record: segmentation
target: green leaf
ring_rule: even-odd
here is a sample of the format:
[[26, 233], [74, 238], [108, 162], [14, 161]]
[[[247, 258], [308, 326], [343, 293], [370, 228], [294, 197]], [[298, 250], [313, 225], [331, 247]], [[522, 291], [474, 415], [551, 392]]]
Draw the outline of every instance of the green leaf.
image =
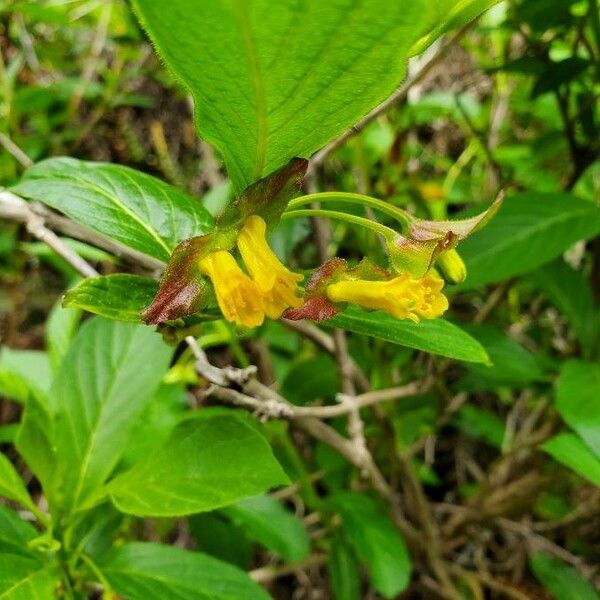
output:
[[244, 570], [250, 570], [254, 551], [254, 544], [248, 539], [240, 528], [215, 511], [210, 513], [198, 513], [188, 518], [190, 533], [197, 545], [199, 550], [218, 559], [234, 565]]
[[31, 395], [44, 397], [51, 385], [52, 375], [48, 357], [45, 352], [30, 350], [12, 350], [6, 347], [1, 349], [0, 356], [0, 393], [12, 399], [25, 404]]
[[420, 54], [438, 38], [448, 31], [454, 28], [459, 27], [469, 22], [481, 13], [499, 2], [500, 0], [434, 0], [429, 2], [431, 13], [432, 11], [431, 22], [428, 28], [428, 33], [416, 42], [410, 49], [410, 56]]
[[339, 372], [334, 361], [329, 355], [321, 353], [316, 356], [298, 362], [291, 367], [281, 385], [281, 394], [293, 404], [304, 405], [317, 399], [329, 399], [333, 400], [340, 389], [340, 383]]
[[248, 538], [261, 544], [284, 559], [291, 562], [297, 562], [306, 557], [310, 550], [310, 541], [303, 523], [285, 508], [278, 500], [267, 495], [260, 495], [245, 499], [222, 510], [223, 513], [242, 529]]
[[469, 289], [502, 280], [529, 272], [554, 259], [577, 241], [593, 237], [600, 232], [600, 212], [595, 205], [567, 194], [523, 193], [506, 199], [497, 214], [485, 228], [460, 244], [459, 251], [467, 266], [467, 280], [455, 289]]
[[557, 388], [556, 397], [557, 409], [567, 424], [574, 429], [596, 455], [600, 459], [600, 365], [582, 361], [569, 361], [563, 364]]
[[346, 535], [360, 560], [368, 567], [373, 587], [386, 598], [393, 598], [406, 589], [409, 583], [412, 566], [405, 541], [383, 509], [377, 502], [367, 496], [354, 493], [346, 493], [333, 496], [329, 502], [339, 511], [343, 521]]
[[560, 463], [577, 473], [578, 475], [597, 486], [600, 487], [600, 460], [576, 434], [568, 433], [564, 433], [554, 437], [542, 444], [541, 448]]
[[573, 269], [562, 260], [559, 259], [534, 272], [529, 275], [536, 285], [569, 321], [577, 337], [586, 356], [591, 356], [597, 347], [600, 324], [591, 286], [587, 278], [580, 272]]
[[538, 553], [530, 558], [530, 566], [536, 577], [551, 594], [555, 600], [599, 600], [600, 596], [595, 590], [591, 583], [586, 580], [577, 570], [558, 559], [541, 553]]
[[151, 303], [158, 289], [158, 282], [150, 278], [134, 275], [117, 273], [109, 275], [85, 279], [66, 293], [63, 303], [63, 307], [76, 307], [110, 319], [134, 323], [141, 323], [140, 312]]
[[50, 600], [55, 598], [54, 590], [58, 582], [56, 574], [36, 560], [13, 554], [0, 554], [0, 600]]
[[168, 598], [183, 600], [269, 600], [268, 594], [249, 578], [247, 574], [235, 567], [204, 554], [186, 551], [178, 548], [149, 543], [127, 543], [116, 550], [100, 566], [105, 576], [118, 594], [131, 600], [164, 600]]
[[38, 536], [38, 533], [33, 527], [14, 512], [0, 503], [0, 553], [4, 553], [30, 555], [31, 553], [27, 545], [29, 541]]
[[397, 344], [463, 361], [481, 363], [488, 363], [489, 359], [485, 350], [479, 342], [457, 326], [443, 319], [425, 320], [417, 324], [407, 320], [399, 320], [383, 312], [369, 312], [350, 306], [347, 310], [331, 319], [323, 322], [324, 325], [338, 327], [356, 333], [376, 337]]
[[189, 400], [188, 393], [184, 385], [162, 383], [155, 392], [144, 409], [128, 440], [127, 448], [121, 462], [128, 467], [132, 466], [164, 443], [174, 428], [179, 424], [189, 408]]
[[64, 213], [75, 221], [105, 236], [150, 256], [166, 261], [177, 243], [182, 240], [208, 231], [212, 225], [213, 219], [196, 198], [191, 197], [174, 187], [146, 174], [118, 165], [82, 161], [71, 158], [51, 158], [38, 163], [26, 171], [24, 178], [11, 190], [27, 198], [41, 202]]
[[30, 507], [34, 504], [21, 478], [13, 465], [10, 461], [4, 454], [0, 453], [0, 495], [16, 502], [25, 507]]
[[45, 330], [46, 344], [51, 365], [54, 372], [57, 371], [74, 338], [81, 319], [81, 310], [70, 308], [62, 308], [60, 301], [53, 306], [46, 323]]
[[545, 375], [536, 357], [507, 334], [491, 326], [479, 326], [469, 325], [464, 329], [482, 344], [488, 354], [492, 364], [491, 366], [477, 365], [468, 365], [467, 373], [460, 381], [461, 389], [472, 391], [489, 390], [504, 386], [509, 386], [515, 388], [522, 388], [533, 382], [545, 380]]
[[[39, 463], [39, 450], [30, 446], [36, 444], [35, 436], [31, 436], [24, 448], [22, 435], [19, 450], [24, 453], [30, 467], [41, 479], [51, 502], [71, 511], [86, 502], [113, 470], [127, 446], [128, 436], [167, 368], [171, 353], [158, 334], [146, 327], [108, 321], [97, 318], [89, 321], [82, 327], [67, 354], [50, 392], [48, 411], [51, 420], [47, 427], [52, 448], [51, 465]], [[38, 428], [44, 425], [37, 419]], [[27, 432], [27, 421], [22, 428]]]
[[330, 587], [334, 600], [360, 600], [361, 596], [361, 587], [359, 566], [355, 555], [351, 548], [340, 535], [334, 535], [332, 539], [331, 546], [328, 558], [328, 567], [330, 582]]
[[256, 0], [250, 3], [239, 0], [216, 0], [209, 3], [190, 0], [171, 0], [168, 12], [155, 0], [135, 0], [133, 4], [141, 21], [166, 63], [190, 90], [194, 98], [197, 128], [201, 137], [215, 145], [224, 156], [230, 177], [238, 193], [254, 181], [274, 171], [295, 156], [307, 157], [350, 126], [377, 104], [391, 94], [404, 77], [409, 47], [422, 34], [427, 11], [425, 0], [402, 3], [374, 0], [364, 3], [345, 0], [331, 3], [284, 0], [275, 5], [269, 0]]
[[505, 434], [505, 424], [496, 414], [486, 409], [468, 404], [465, 404], [460, 410], [453, 422], [462, 431], [468, 435], [476, 439], [481, 439], [498, 449], [501, 449]]
[[108, 486], [111, 498], [121, 511], [139, 516], [176, 516], [211, 510], [225, 506], [246, 497], [261, 493], [273, 486], [288, 483], [288, 479], [273, 455], [268, 443], [256, 430], [234, 414], [206, 410], [183, 421], [172, 433], [164, 445], [132, 468], [114, 479]]

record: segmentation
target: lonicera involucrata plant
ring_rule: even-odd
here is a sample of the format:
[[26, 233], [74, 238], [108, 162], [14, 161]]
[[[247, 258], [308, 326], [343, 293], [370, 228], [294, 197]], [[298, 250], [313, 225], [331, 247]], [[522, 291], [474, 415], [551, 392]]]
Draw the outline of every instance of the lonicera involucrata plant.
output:
[[[48, 384], [16, 381], [15, 393], [26, 409], [16, 437], [16, 447], [40, 483], [46, 505], [35, 504], [11, 464], [0, 456], [1, 493], [33, 514], [38, 523], [35, 529], [7, 509], [0, 508], [0, 590], [6, 598], [82, 597], [100, 588], [106, 598], [263, 598], [267, 595], [241, 571], [206, 555], [149, 543], [122, 543], [124, 532], [135, 528], [133, 517], [177, 517], [219, 509], [222, 518], [248, 526], [259, 515], [278, 524], [289, 536], [288, 543], [268, 541], [265, 545], [291, 562], [305, 556], [308, 542], [300, 523], [261, 493], [290, 481], [255, 424], [232, 410], [213, 409], [183, 415], [180, 389], [161, 384], [173, 352], [148, 325], [157, 325], [167, 338], [176, 339], [221, 317], [242, 329], [261, 326], [265, 318], [322, 321], [363, 333], [380, 328], [412, 334], [414, 347], [473, 362], [486, 362], [485, 352], [471, 337], [446, 321], [436, 321], [448, 309], [443, 283], [461, 283], [467, 274], [456, 245], [495, 216], [500, 199], [475, 216], [453, 221], [420, 219], [400, 208], [370, 196], [340, 190], [299, 195], [311, 156], [392, 93], [404, 76], [407, 58], [422, 51], [449, 29], [463, 24], [494, 3], [489, 1], [335, 2], [299, 1], [211, 2], [134, 0], [133, 9], [166, 65], [193, 95], [198, 134], [221, 153], [237, 197], [215, 220], [195, 198], [150, 176], [125, 167], [66, 158], [51, 158], [32, 166], [12, 189], [17, 195], [40, 202], [143, 256], [144, 265], [164, 269], [160, 279], [122, 274], [88, 278], [66, 293], [65, 305], [101, 315], [82, 326], [66, 353], [56, 358], [54, 376]], [[394, 597], [409, 584], [410, 562], [403, 539], [369, 494], [349, 493], [332, 496], [320, 509], [337, 513], [342, 521], [330, 543], [331, 570], [339, 569], [349, 546], [368, 571], [373, 586], [383, 597]], [[387, 252], [385, 265], [367, 256], [353, 264], [333, 256], [305, 274], [285, 266], [269, 246], [268, 235], [283, 221], [306, 216], [341, 221], [379, 236]], [[175, 425], [148, 443], [138, 436], [155, 405], [169, 405]], [[386, 224], [363, 215], [365, 207], [378, 212]], [[344, 598], [344, 582], [337, 579], [338, 598]], [[391, 570], [382, 555], [395, 557]], [[142, 367], [152, 364], [152, 376]]]

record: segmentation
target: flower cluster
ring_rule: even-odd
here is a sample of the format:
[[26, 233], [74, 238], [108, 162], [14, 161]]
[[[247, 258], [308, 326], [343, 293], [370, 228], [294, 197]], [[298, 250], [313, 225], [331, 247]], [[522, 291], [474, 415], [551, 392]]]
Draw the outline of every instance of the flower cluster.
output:
[[[212, 282], [221, 312], [227, 320], [248, 327], [260, 326], [266, 316], [277, 320], [288, 308], [297, 309], [303, 302], [298, 284], [304, 277], [287, 269], [279, 260], [268, 245], [266, 238], [266, 224], [262, 218], [253, 215], [247, 218], [237, 238], [237, 246], [248, 273], [244, 272], [230, 252], [222, 250], [213, 251], [200, 260], [200, 269]], [[399, 319], [408, 319], [418, 323], [422, 319], [432, 319], [440, 316], [448, 309], [448, 301], [441, 291], [444, 285], [443, 280], [432, 271], [419, 279], [407, 272], [395, 277], [387, 277], [383, 280], [358, 279], [345, 268], [333, 278], [326, 278], [323, 288], [324, 295], [334, 305], [342, 303], [352, 303], [371, 310], [382, 310]], [[293, 310], [286, 313], [293, 318], [295, 314]], [[312, 319], [319, 320], [318, 315], [312, 315]]]
[[[399, 319], [407, 319], [417, 323], [422, 319], [438, 319], [448, 308], [448, 299], [443, 295], [444, 280], [459, 284], [466, 276], [466, 267], [454, 246], [485, 225], [501, 206], [502, 195], [485, 211], [467, 219], [448, 221], [435, 221], [419, 219], [400, 208], [375, 198], [359, 194], [336, 192], [315, 193], [291, 199], [297, 193], [308, 165], [305, 159], [295, 158], [275, 172], [249, 186], [219, 216], [212, 231], [183, 241], [175, 248], [153, 302], [140, 314], [146, 322], [159, 324], [198, 314], [216, 301], [224, 318], [240, 326], [253, 327], [261, 325], [265, 318], [311, 319], [317, 321], [332, 318], [350, 303], [368, 310], [382, 310]], [[313, 216], [340, 220], [377, 233], [384, 241], [388, 256], [388, 271], [373, 265], [367, 258], [351, 269], [343, 259], [333, 258], [314, 271], [302, 290], [299, 285], [304, 278], [283, 265], [269, 246], [266, 238], [267, 230], [281, 219]], [[357, 203], [379, 211], [397, 223], [396, 227], [345, 212], [301, 207], [328, 201]], [[236, 248], [242, 260], [238, 262], [233, 253]]]
[[278, 319], [288, 307], [298, 307], [303, 301], [297, 294], [298, 289], [297, 285], [304, 277], [288, 270], [279, 260], [269, 246], [266, 239], [266, 222], [258, 215], [251, 215], [246, 219], [237, 239], [237, 246], [249, 275], [242, 270], [231, 253], [224, 250], [216, 250], [200, 260], [200, 271], [211, 279], [220, 309], [227, 320], [248, 327], [255, 327], [263, 323], [265, 315], [272, 319]]

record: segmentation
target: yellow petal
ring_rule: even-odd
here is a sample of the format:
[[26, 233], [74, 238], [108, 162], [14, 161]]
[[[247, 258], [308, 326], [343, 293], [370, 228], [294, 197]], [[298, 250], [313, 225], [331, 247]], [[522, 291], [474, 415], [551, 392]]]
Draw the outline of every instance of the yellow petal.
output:
[[218, 251], [208, 255], [200, 261], [200, 270], [210, 278], [213, 284], [218, 303], [222, 313], [227, 320], [248, 327], [256, 327], [264, 321], [265, 308], [261, 293], [256, 283], [243, 272], [231, 254], [225, 251]]
[[327, 286], [327, 297], [334, 302], [349, 302], [368, 309], [385, 311], [399, 319], [409, 319], [417, 323], [421, 318], [432, 319], [440, 316], [448, 309], [448, 301], [441, 291], [443, 287], [443, 281], [435, 275], [429, 274], [422, 278], [416, 279], [407, 272], [399, 276], [387, 281], [345, 280]]
[[296, 295], [298, 288], [297, 283], [302, 280], [303, 276], [292, 272], [283, 265], [268, 245], [266, 238], [266, 222], [256, 214], [247, 218], [237, 240], [237, 245], [248, 271], [260, 290], [264, 302], [265, 312], [270, 318], [278, 319], [287, 307], [297, 307], [302, 303], [302, 299]]

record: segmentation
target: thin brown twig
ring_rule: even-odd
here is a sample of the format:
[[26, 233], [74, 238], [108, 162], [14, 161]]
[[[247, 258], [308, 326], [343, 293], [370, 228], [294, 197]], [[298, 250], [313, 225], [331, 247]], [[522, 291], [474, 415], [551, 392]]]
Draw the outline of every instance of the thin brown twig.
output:
[[15, 142], [6, 135], [0, 131], [0, 144], [7, 151], [20, 163], [22, 167], [27, 168], [33, 165], [33, 161], [29, 157]]
[[[295, 321], [282, 319], [282, 323], [287, 327], [299, 333], [329, 353], [335, 355], [335, 343], [333, 337], [315, 325], [306, 321]], [[370, 387], [368, 379], [350, 355], [349, 361], [353, 371], [354, 382], [360, 391], [367, 391]]]
[[164, 269], [165, 263], [155, 258], [142, 253], [101, 235], [92, 230], [48, 209], [44, 206], [35, 202], [28, 202], [16, 194], [0, 188], [1, 197], [0, 202], [1, 218], [23, 222], [28, 213], [21, 210], [15, 210], [13, 205], [21, 203], [26, 204], [30, 212], [41, 218], [47, 227], [69, 237], [84, 241], [108, 252], [113, 255], [145, 268], [158, 274]]
[[52, 231], [45, 226], [44, 219], [39, 215], [32, 211], [27, 203], [19, 197], [7, 191], [0, 190], [0, 217], [24, 223], [29, 233], [49, 246], [54, 252], [65, 260], [79, 273], [85, 277], [93, 277], [98, 276], [98, 272], [75, 252], [70, 248]]

